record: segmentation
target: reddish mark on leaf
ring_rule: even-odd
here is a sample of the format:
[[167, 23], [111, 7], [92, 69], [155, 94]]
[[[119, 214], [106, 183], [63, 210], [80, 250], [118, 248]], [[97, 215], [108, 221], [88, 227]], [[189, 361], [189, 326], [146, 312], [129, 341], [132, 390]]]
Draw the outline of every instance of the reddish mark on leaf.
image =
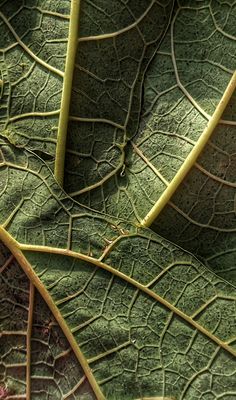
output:
[[41, 331], [43, 335], [44, 336], [48, 336], [51, 332], [53, 324], [54, 324], [53, 321], [47, 321], [47, 325], [43, 327], [42, 327]]
[[0, 400], [6, 399], [6, 398], [10, 393], [8, 389], [6, 389], [8, 388], [4, 386], [0, 386]]
[[[50, 336], [60, 347], [64, 347], [63, 341], [60, 338], [60, 336], [56, 330], [52, 328], [57, 326], [57, 322], [56, 324], [55, 320], [48, 320], [47, 322], [46, 320], [46, 325], [42, 326], [44, 327], [39, 328], [39, 330], [43, 336], [44, 337], [48, 337]], [[1, 400], [1, 396], [0, 399]]]

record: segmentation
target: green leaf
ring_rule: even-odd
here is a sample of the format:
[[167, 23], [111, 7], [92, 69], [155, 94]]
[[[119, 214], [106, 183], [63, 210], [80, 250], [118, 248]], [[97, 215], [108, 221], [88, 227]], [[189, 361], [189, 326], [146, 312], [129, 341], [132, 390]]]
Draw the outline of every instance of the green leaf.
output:
[[[181, 3], [175, 7], [169, 28], [146, 71], [142, 112], [139, 129], [136, 135], [131, 134], [137, 130], [125, 126], [126, 135], [124, 140], [121, 130], [97, 121], [99, 112], [109, 112], [109, 123], [119, 123], [117, 108], [100, 106], [92, 107], [86, 106], [84, 95], [72, 97], [71, 110], [73, 121], [69, 126], [65, 187], [71, 196], [88, 206], [101, 212], [148, 226], [153, 223], [152, 228], [163, 236], [199, 256], [215, 271], [232, 283], [236, 283], [235, 254], [235, 184], [234, 173], [235, 169], [234, 154], [236, 150], [234, 145], [235, 125], [235, 99], [232, 99], [223, 115], [219, 117], [209, 145], [204, 141], [204, 153], [199, 152], [197, 161], [190, 166], [197, 171], [190, 174], [180, 188], [176, 187], [170, 194], [172, 183], [178, 175], [184, 180], [183, 165], [198, 146], [210, 121], [216, 122], [217, 117], [215, 111], [235, 68], [234, 52], [235, 46], [235, 38], [229, 28], [218, 16], [222, 6], [216, 3], [209, 5], [207, 0], [204, 4], [191, 6]], [[84, 73], [81, 75], [75, 71], [74, 92], [82, 86], [86, 95], [91, 92], [90, 98], [95, 100], [94, 83], [82, 78], [98, 66], [92, 62], [95, 52], [91, 50], [90, 57], [84, 58], [83, 48], [78, 47], [78, 65], [82, 59]], [[90, 124], [80, 121], [74, 116], [80, 112], [80, 116], [91, 120]], [[235, 16], [235, 9], [226, 9], [228, 18]], [[165, 204], [167, 209], [157, 218]], [[221, 48], [216, 48], [215, 43], [221, 43]], [[178, 221], [173, 228], [173, 220]], [[204, 171], [200, 166], [204, 162]], [[153, 209], [153, 216], [148, 214]], [[121, 98], [118, 92], [116, 99]], [[221, 151], [214, 148], [220, 146]], [[99, 93], [104, 93], [102, 87]]]
[[236, 84], [235, 61], [235, 5], [222, 1], [145, 0], [141, 2], [117, 0], [57, 0], [19, 0], [12, 2], [0, 0], [0, 286], [0, 339], [0, 399], [53, 400], [117, 399], [132, 400], [197, 400], [234, 399], [236, 395], [235, 300], [235, 193], [234, 171], [235, 157], [235, 93]]
[[33, 399], [41, 398], [67, 399], [72, 398], [87, 399], [93, 399], [93, 393], [88, 383], [85, 375], [69, 344], [45, 302], [26, 276], [17, 262], [4, 245], [0, 243], [1, 271], [0, 281], [1, 299], [1, 339], [3, 343], [0, 347], [1, 362], [0, 383], [0, 395], [4, 398], [2, 392], [9, 396], [17, 396], [17, 398], [25, 398], [25, 394]]
[[[100, 106], [97, 112], [97, 107], [89, 107], [82, 113], [86, 103], [82, 94], [81, 99], [73, 95], [71, 106], [71, 115], [80, 112], [80, 116], [90, 118], [91, 122], [89, 127], [74, 123], [69, 130], [68, 139], [68, 156], [66, 166], [65, 188], [70, 194], [81, 202], [103, 212], [135, 221], [142, 221], [174, 177], [204, 130], [223, 94], [235, 68], [234, 54], [235, 40], [215, 29], [214, 18], [218, 11], [215, 5], [212, 10], [207, 0], [201, 4], [194, 3], [192, 7], [181, 3], [175, 8], [169, 29], [148, 66], [145, 76], [142, 115], [138, 132], [127, 127], [124, 154], [120, 149], [123, 143], [120, 132], [104, 125], [97, 126], [95, 120], [102, 111], [110, 114], [105, 117], [113, 123], [125, 123], [117, 119], [119, 114], [116, 108]], [[88, 75], [91, 68], [98, 68], [93, 59], [94, 51], [85, 59], [80, 45], [77, 52], [83, 62], [88, 62], [84, 67]], [[84, 79], [79, 86], [88, 84], [84, 89], [85, 94], [94, 89], [94, 83]], [[116, 154], [120, 154], [120, 162], [115, 165]], [[102, 96], [108, 93], [101, 88], [98, 92]], [[215, 49], [215, 43], [222, 43], [221, 49]], [[96, 103], [95, 92], [89, 96]], [[84, 78], [85, 73], [81, 76], [78, 72], [78, 79]], [[227, 13], [234, 16], [234, 9]], [[113, 170], [113, 178], [108, 174]], [[77, 89], [77, 80], [73, 88]], [[79, 135], [79, 144], [75, 141]], [[110, 162], [110, 169], [105, 165]], [[120, 167], [118, 172], [114, 166]], [[121, 97], [116, 95], [117, 100]]]
[[24, 2], [18, 1], [10, 2], [0, 1], [0, 67], [1, 89], [1, 101], [0, 124], [1, 134], [7, 137], [15, 144], [22, 147], [27, 146], [39, 151], [51, 160], [55, 153], [57, 130], [61, 99], [69, 22], [70, 1], [51, 2], [39, 1], [38, 4], [30, 0], [24, 6]]
[[46, 301], [67, 338], [84, 370], [97, 397], [133, 399], [144, 396], [159, 396], [187, 399], [195, 399], [209, 391], [218, 396], [235, 391], [235, 325], [231, 323], [235, 305], [235, 288], [206, 269], [196, 258], [147, 229], [134, 227], [117, 221], [117, 225], [77, 205], [59, 188], [47, 166], [32, 153], [2, 143], [1, 150], [3, 156], [0, 174], [4, 177], [0, 208], [8, 212], [8, 217], [1, 215], [1, 238], [10, 249], [27, 275]]
[[[102, 19], [99, 25], [86, 23], [85, 13], [95, 17], [101, 16], [96, 8], [88, 3], [82, 9], [79, 43], [75, 64], [68, 132], [65, 187], [68, 192], [73, 193], [73, 197], [105, 184], [109, 185], [110, 179], [120, 173], [125, 160], [125, 154], [127, 142], [136, 132], [140, 116], [142, 88], [144, 73], [150, 61], [161, 42], [169, 22], [173, 6], [173, 1], [159, 1], [130, 2], [126, 10], [122, 2], [116, 2], [116, 13], [111, 26], [110, 18]], [[113, 4], [108, 2], [101, 3], [100, 14], [113, 15]]]
[[[232, 113], [232, 125], [223, 123], [219, 124], [212, 137], [186, 179], [178, 189], [167, 206], [153, 225], [152, 228], [162, 235], [202, 258], [215, 272], [232, 283], [236, 284], [236, 243], [235, 190], [236, 186], [235, 177], [236, 153], [235, 130], [235, 97], [233, 97], [224, 115]], [[173, 219], [176, 223], [173, 227]]]

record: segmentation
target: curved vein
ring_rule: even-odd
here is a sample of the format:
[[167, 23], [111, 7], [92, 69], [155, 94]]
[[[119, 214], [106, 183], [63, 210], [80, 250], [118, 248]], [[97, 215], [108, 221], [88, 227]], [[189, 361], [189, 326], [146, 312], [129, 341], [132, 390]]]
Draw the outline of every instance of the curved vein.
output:
[[236, 183], [231, 182], [221, 178], [213, 174], [208, 171], [203, 167], [200, 164], [196, 163], [195, 164], [195, 165], [203, 174], [207, 176], [213, 180], [218, 182], [224, 185], [231, 187], [236, 188]]
[[[229, 233], [236, 232], [236, 228], [231, 228], [233, 229], [227, 228], [222, 228], [208, 224], [209, 223], [201, 223], [197, 221], [192, 219], [191, 217], [178, 207], [172, 202], [170, 200], [169, 205], [173, 208], [188, 221], [194, 225], [198, 226], [202, 228], [206, 228], [212, 230], [214, 230], [218, 232], [227, 232]], [[212, 219], [214, 217], [211, 217], [211, 221]]]
[[13, 122], [22, 119], [26, 118], [39, 117], [45, 117], [58, 115], [60, 113], [60, 109], [58, 110], [49, 111], [41, 112], [35, 111], [17, 115], [14, 116], [9, 118], [8, 122]]
[[85, 37], [82, 37], [78, 39], [79, 42], [90, 41], [94, 41], [106, 39], [113, 38], [130, 30], [133, 28], [134, 28], [143, 20], [150, 10], [154, 4], [156, 0], [152, 0], [150, 4], [143, 14], [133, 23], [117, 31], [109, 33], [98, 35], [89, 36]]
[[[23, 244], [16, 242], [19, 250], [26, 251], [41, 252], [45, 253], [56, 254], [67, 256], [79, 259], [107, 271], [113, 275], [130, 284], [135, 287], [142, 292], [148, 295], [186, 322], [191, 326], [206, 336], [211, 340], [228, 352], [236, 357], [236, 350], [232, 348], [226, 343], [221, 340], [198, 323], [189, 316], [172, 304], [156, 293], [147, 286], [140, 283], [131, 277], [126, 275], [122, 272], [109, 265], [94, 258], [81, 253], [70, 250], [51, 247], [46, 246], [32, 245]], [[1, 234], [1, 227], [0, 232]]]
[[155, 167], [148, 159], [138, 147], [139, 146], [136, 146], [134, 142], [131, 142], [133, 147], [135, 151], [139, 156], [150, 168], [161, 181], [167, 186], [169, 185], [169, 183], [164, 177]]
[[24, 49], [27, 54], [29, 54], [31, 58], [32, 58], [38, 63], [48, 70], [52, 72], [53, 72], [61, 77], [65, 76], [64, 75], [64, 73], [56, 68], [47, 63], [34, 54], [22, 41], [15, 31], [12, 26], [2, 12], [0, 10], [0, 16], [11, 32], [17, 41], [18, 44]]
[[72, 121], [84, 122], [93, 123], [102, 123], [109, 124], [119, 129], [124, 130], [125, 128], [124, 126], [117, 123], [111, 120], [110, 120], [103, 118], [91, 118], [81, 117], [73, 116], [69, 116], [69, 120]]
[[[122, 167], [124, 165], [125, 157], [125, 153], [123, 149], [121, 149], [121, 153], [120, 160], [118, 164], [114, 169], [101, 179], [95, 183], [89, 186], [87, 186], [79, 190], [69, 193], [67, 194], [72, 198], [81, 194], [88, 192], [97, 188], [101, 186], [111, 178], [118, 173], [118, 172]], [[68, 149], [67, 152], [69, 152]]]

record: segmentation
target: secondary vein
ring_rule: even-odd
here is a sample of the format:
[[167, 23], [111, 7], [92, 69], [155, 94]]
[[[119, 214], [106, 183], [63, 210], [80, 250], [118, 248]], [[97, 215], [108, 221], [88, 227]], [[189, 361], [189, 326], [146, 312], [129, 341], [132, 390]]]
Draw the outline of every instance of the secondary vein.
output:
[[205, 335], [207, 337], [228, 352], [234, 356], [236, 356], [236, 351], [230, 346], [205, 328], [189, 316], [172, 304], [152, 290], [146, 285], [144, 285], [127, 275], [111, 266], [92, 257], [81, 253], [70, 250], [44, 246], [36, 245], [18, 244], [18, 245], [21, 250], [24, 251], [42, 252], [54, 254], [60, 254], [66, 256], [72, 257], [88, 262], [88, 263], [105, 270], [114, 275], [127, 282], [142, 292], [145, 293], [151, 297], [178, 316], [187, 323], [198, 331]]

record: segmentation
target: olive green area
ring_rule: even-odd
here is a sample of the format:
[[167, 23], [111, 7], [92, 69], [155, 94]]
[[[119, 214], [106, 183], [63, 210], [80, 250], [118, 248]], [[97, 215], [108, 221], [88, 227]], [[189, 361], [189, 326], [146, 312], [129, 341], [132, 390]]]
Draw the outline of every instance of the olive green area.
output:
[[7, 137], [18, 146], [31, 148], [41, 151], [42, 155], [54, 157], [56, 143], [58, 120], [60, 112], [60, 108], [67, 43], [70, 7], [70, 0], [57, 1], [31, 0], [4, 1], [0, 0], [0, 77], [1, 81], [0, 96], [1, 101], [0, 112], [0, 128], [1, 134]]
[[[66, 170], [65, 187], [73, 197], [88, 206], [105, 214], [113, 215], [137, 223], [141, 221], [155, 204], [170, 183], [201, 135], [217, 105], [235, 68], [235, 35], [229, 29], [228, 21], [236, 19], [236, 9], [220, 2], [205, 1], [200, 4], [193, 2], [186, 5], [184, 1], [175, 7], [169, 28], [146, 71], [143, 87], [143, 101], [139, 127], [136, 135], [123, 146], [122, 140], [117, 140], [117, 134], [110, 134], [111, 142], [107, 134], [113, 127], [106, 128], [104, 135], [92, 122], [88, 129], [82, 124], [79, 130], [81, 137], [80, 143], [85, 152], [72, 152], [77, 146], [69, 133], [69, 154]], [[191, 251], [203, 260], [218, 274], [236, 285], [235, 262], [236, 258], [235, 179], [235, 96], [233, 96], [209, 144], [188, 177], [177, 191], [171, 202], [153, 224], [152, 229], [187, 250]], [[110, 149], [103, 152], [100, 140], [104, 140]], [[108, 159], [114, 174], [109, 174], [109, 169], [104, 166]], [[115, 166], [114, 159], [118, 153], [120, 162]], [[102, 184], [96, 185], [97, 173], [100, 177]], [[70, 162], [74, 165], [70, 176], [69, 168]], [[80, 181], [79, 187], [76, 182], [77, 173]], [[107, 180], [101, 171], [106, 169]], [[94, 161], [103, 158], [103, 164]], [[73, 138], [78, 135], [75, 127]], [[99, 144], [96, 138], [96, 132], [99, 138]], [[97, 171], [94, 175], [94, 165]]]
[[[154, 223], [152, 227], [155, 231], [184, 248], [192, 252], [202, 259], [218, 274], [231, 283], [236, 284], [236, 220], [235, 207], [236, 185], [235, 175], [236, 167], [236, 154], [235, 125], [228, 125], [224, 123], [220, 123], [196, 164], [170, 201]], [[229, 115], [234, 122], [236, 118], [235, 97], [234, 95], [224, 114], [223, 118]]]
[[[143, 396], [160, 395], [181, 399], [198, 399], [207, 392], [216, 398], [224, 393], [232, 399], [236, 392], [235, 376], [236, 363], [234, 358], [172, 312], [135, 287], [107, 272], [85, 263], [64, 256], [32, 253], [24, 253], [49, 291], [78, 342], [92, 369], [94, 375], [108, 399], [133, 399]], [[235, 290], [209, 272], [193, 257], [158, 237], [149, 237], [143, 233], [134, 237], [123, 239], [121, 243], [115, 247], [106, 261], [109, 265], [118, 266], [119, 270], [143, 284], [148, 284], [152, 291], [162, 296], [190, 316], [205, 303], [209, 303], [206, 307], [196, 318], [198, 322], [225, 341], [231, 340], [235, 328], [231, 325], [231, 318], [235, 305], [233, 299], [227, 297]], [[147, 252], [147, 242], [151, 248]], [[163, 275], [157, 279], [162, 271]], [[132, 262], [134, 258], [139, 261]], [[214, 301], [214, 296], [219, 297]]]
[[[236, 40], [236, 6], [232, 1], [216, 0], [81, 0], [77, 51], [74, 69], [67, 138], [64, 189], [58, 184], [53, 174], [63, 86], [71, 77], [64, 74], [69, 31], [71, 0], [0, 0], [0, 236], [5, 230], [10, 235], [3, 246], [0, 239], [0, 397], [25, 396], [30, 382], [31, 400], [104, 400], [94, 395], [94, 381], [107, 400], [167, 399], [178, 400], [236, 400], [235, 288], [236, 242], [235, 192], [236, 148], [235, 134], [236, 120], [236, 94], [232, 97], [213, 135], [198, 160], [149, 230], [139, 225], [162, 195], [200, 138], [219, 102], [235, 69]], [[40, 278], [41, 296], [35, 288], [33, 309], [30, 302], [33, 286], [23, 271], [23, 260], [20, 265], [7, 250], [11, 237], [16, 241], [12, 246], [21, 249], [31, 268], [30, 278]], [[86, 362], [76, 352], [72, 337], [85, 358]], [[85, 372], [87, 361], [95, 381]], [[49, 308], [53, 304], [60, 314], [53, 315]]]
[[[141, 221], [160, 197], [183, 163], [202, 133], [222, 96], [235, 68], [235, 34], [231, 36], [220, 27], [225, 24], [224, 18], [236, 18], [236, 7], [226, 7], [227, 17], [221, 14], [221, 2], [204, 0], [200, 2], [194, 1], [185, 6], [185, 2], [179, 2], [175, 6], [168, 29], [146, 70], [143, 88], [142, 108], [140, 113], [139, 126], [134, 137], [126, 142], [123, 166], [114, 175], [97, 187], [94, 183], [93, 178], [87, 182], [87, 186], [82, 191], [83, 180], [80, 176], [79, 193], [75, 191], [76, 173], [76, 158], [78, 163], [78, 171], [84, 172], [84, 159], [81, 153], [68, 158], [66, 169], [65, 187], [70, 194], [84, 204], [102, 212], [125, 218], [134, 221]], [[85, 138], [91, 137], [89, 165], [96, 156], [97, 143], [95, 138], [96, 126], [92, 129], [88, 129]], [[106, 161], [109, 153], [112, 157], [112, 150], [115, 143], [113, 139], [110, 143], [111, 154], [106, 151], [102, 152], [100, 145], [99, 152]], [[67, 172], [71, 161], [74, 160], [71, 182], [73, 186], [69, 187], [70, 176]], [[71, 151], [76, 148], [71, 141], [69, 145]], [[227, 121], [231, 122], [231, 114], [225, 116]], [[98, 174], [103, 165], [98, 163], [97, 169]], [[98, 133], [99, 139], [106, 137]], [[80, 131], [82, 136], [84, 130], [82, 127]], [[235, 124], [231, 129], [235, 131]]]
[[[3, 140], [0, 149], [2, 156], [0, 173], [2, 177], [0, 207], [6, 213], [1, 213], [1, 224], [19, 243], [29, 245], [24, 254], [54, 301], [86, 358], [97, 382], [107, 399], [124, 399], [131, 400], [145, 396], [164, 396], [182, 399], [212, 398], [225, 395], [232, 399], [236, 392], [235, 378], [236, 366], [235, 358], [228, 348], [235, 348], [235, 326], [233, 322], [235, 306], [235, 288], [208, 270], [192, 255], [147, 229], [135, 227], [117, 220], [116, 225], [103, 217], [81, 207], [64, 193], [56, 182], [50, 170], [42, 160], [31, 152], [14, 147]], [[50, 368], [46, 361], [41, 366], [33, 359], [43, 352], [38, 347], [36, 353], [32, 353], [32, 369], [39, 380], [32, 390], [40, 384], [40, 371], [45, 377], [53, 369], [56, 374], [55, 364]], [[49, 317], [44, 314], [44, 308], [39, 305], [41, 312], [35, 325], [44, 326], [42, 334], [47, 334]], [[55, 327], [53, 335], [59, 347], [64, 345], [64, 339]], [[51, 381], [50, 391], [64, 390]], [[66, 248], [75, 252], [70, 255], [60, 254], [60, 250]], [[89, 259], [82, 261], [75, 257], [81, 253]], [[34, 245], [43, 246], [40, 253], [36, 247], [33, 252]], [[61, 378], [62, 388], [65, 376], [63, 371]]]
[[[60, 400], [64, 399], [73, 400], [77, 399], [86, 400], [92, 400], [94, 397], [81, 368], [61, 330], [41, 296], [36, 292], [34, 298], [31, 343], [31, 383], [32, 387], [31, 400]], [[0, 388], [9, 396], [25, 395], [26, 389], [26, 372], [28, 356], [28, 351], [26, 345], [28, 312], [29, 304], [29, 281], [17, 262], [2, 243], [0, 243], [0, 263], [1, 319], [1, 332], [0, 357], [1, 362], [0, 379]]]
[[[129, 139], [133, 137], [137, 130], [140, 116], [142, 97], [142, 88], [145, 70], [160, 44], [170, 21], [174, 0], [168, 0], [154, 1], [146, 0], [144, 1], [129, 1], [126, 6], [123, 2], [94, 1], [93, 5], [89, 2], [82, 4], [81, 9], [81, 27], [75, 64], [70, 113], [66, 159], [65, 189], [75, 197], [85, 190], [87, 192], [95, 186], [100, 188], [120, 172], [124, 162], [125, 148]], [[99, 21], [99, 30], [97, 24], [91, 24], [85, 14]]]

